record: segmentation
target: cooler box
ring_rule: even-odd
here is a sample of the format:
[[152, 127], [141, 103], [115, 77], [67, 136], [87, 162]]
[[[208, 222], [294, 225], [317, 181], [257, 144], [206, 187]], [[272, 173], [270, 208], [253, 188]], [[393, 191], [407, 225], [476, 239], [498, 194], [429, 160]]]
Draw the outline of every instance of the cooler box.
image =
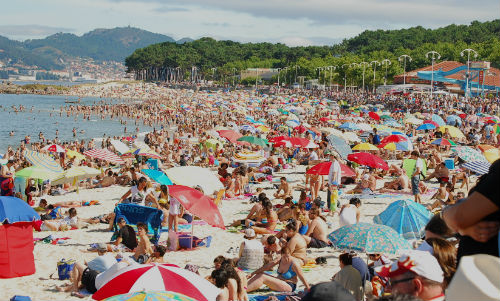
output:
[[444, 162], [446, 167], [450, 170], [456, 169], [455, 168], [454, 159], [445, 159]]
[[179, 248], [184, 249], [190, 249], [196, 247], [200, 241], [201, 240], [197, 237], [190, 234], [184, 233], [179, 233], [178, 236]]

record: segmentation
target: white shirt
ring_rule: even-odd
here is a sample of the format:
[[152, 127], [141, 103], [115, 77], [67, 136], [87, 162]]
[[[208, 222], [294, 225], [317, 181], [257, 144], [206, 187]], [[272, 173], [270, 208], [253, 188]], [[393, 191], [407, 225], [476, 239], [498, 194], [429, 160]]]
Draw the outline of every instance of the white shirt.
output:
[[[333, 160], [329, 171], [328, 178], [328, 184], [332, 184], [335, 182], [338, 184], [336, 185], [340, 185], [341, 181], [341, 168], [339, 163], [337, 160]], [[334, 179], [334, 173], [336, 173], [336, 177]]]
[[112, 254], [107, 253], [103, 255], [99, 256], [87, 263], [87, 265], [90, 269], [95, 270], [101, 273], [107, 270], [113, 266], [117, 262], [115, 258]]
[[317, 151], [312, 151], [309, 157], [309, 160], [314, 161], [318, 160], [319, 158], [317, 153], [315, 152]]

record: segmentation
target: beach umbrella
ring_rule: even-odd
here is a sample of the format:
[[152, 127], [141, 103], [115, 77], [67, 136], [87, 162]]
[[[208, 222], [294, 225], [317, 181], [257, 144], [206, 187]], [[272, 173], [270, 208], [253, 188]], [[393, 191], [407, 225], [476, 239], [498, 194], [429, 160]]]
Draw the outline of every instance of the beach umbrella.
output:
[[417, 240], [421, 238], [425, 227], [432, 216], [432, 214], [422, 205], [411, 200], [399, 200], [392, 203], [381, 213], [373, 218], [374, 223], [388, 226], [392, 228], [406, 239], [413, 240]]
[[439, 129], [442, 133], [445, 133], [446, 129], [448, 129], [448, 131], [451, 137], [456, 138], [465, 138], [465, 137], [461, 130], [453, 126], [447, 125], [443, 126], [440, 126]]
[[137, 152], [136, 155], [150, 158], [157, 159], [162, 159], [162, 158], [159, 154], [152, 150], [148, 150], [138, 149], [139, 150], [135, 152]]
[[80, 153], [76, 151], [70, 150], [69, 149], [66, 151], [66, 155], [68, 158], [72, 158], [74, 157], [79, 160], [84, 160], [85, 158], [85, 156]]
[[342, 134], [342, 136], [346, 141], [355, 142], [361, 142], [361, 140], [356, 133], [352, 132], [346, 132]]
[[48, 145], [41, 149], [46, 151], [60, 153], [65, 152], [65, 149], [61, 146], [57, 144], [50, 144], [52, 145]]
[[369, 112], [368, 114], [370, 118], [374, 119], [375, 120], [380, 120], [381, 118], [377, 113], [373, 112]]
[[64, 171], [61, 167], [54, 159], [47, 155], [38, 152], [32, 151], [25, 151], [24, 150], [23, 155], [27, 161], [36, 166], [41, 167], [53, 172], [58, 173]]
[[436, 126], [433, 124], [427, 123], [425, 123], [421, 125], [416, 128], [416, 130], [429, 130], [436, 129]]
[[399, 234], [392, 228], [388, 226], [377, 224], [373, 224], [361, 222], [359, 223], [344, 226], [329, 234], [328, 238], [332, 243], [335, 248], [339, 249], [370, 253], [376, 253], [395, 254], [403, 250], [412, 250], [411, 245]]
[[363, 151], [367, 151], [378, 150], [378, 148], [374, 145], [370, 143], [362, 143], [355, 145], [352, 149], [352, 150]]
[[120, 164], [124, 164], [125, 162], [124, 160], [117, 155], [106, 149], [92, 149], [84, 152], [84, 156], [85, 155], [89, 157], [94, 158], [113, 163]]
[[455, 115], [448, 115], [446, 119], [446, 124], [451, 125], [456, 125], [456, 124], [460, 125], [462, 124], [462, 120], [459, 116]]
[[158, 170], [148, 169], [142, 169], [141, 172], [143, 173], [151, 179], [156, 182], [163, 185], [172, 185], [173, 183], [168, 177], [167, 175], [162, 172]]
[[439, 115], [435, 114], [434, 113], [431, 117], [431, 120], [435, 122], [440, 126], [444, 126], [446, 124], [443, 119]]
[[191, 298], [179, 293], [170, 292], [162, 291], [150, 291], [146, 292], [142, 291], [140, 292], [136, 292], [124, 294], [119, 295], [104, 299], [104, 301], [198, 301], [195, 299]]
[[41, 219], [37, 212], [32, 209], [26, 202], [16, 197], [8, 196], [0, 196], [0, 225], [6, 223], [11, 224], [19, 222], [30, 222]]
[[496, 161], [496, 160], [500, 158], [500, 149], [496, 148], [492, 149], [490, 149], [483, 152], [483, 154], [487, 160], [488, 162], [492, 163]]
[[390, 135], [381, 140], [381, 143], [389, 143], [393, 142], [396, 143], [406, 141], [408, 140], [408, 138], [404, 136], [400, 135], [396, 135], [392, 134], [394, 135]]
[[119, 140], [114, 139], [110, 139], [112, 140], [110, 141], [114, 148], [119, 154], [123, 154], [127, 153], [130, 149], [126, 144]]
[[55, 178], [57, 178], [60, 173], [56, 173], [39, 166], [32, 166], [25, 168], [15, 173], [15, 177], [29, 178], [45, 180], [51, 180]]
[[400, 127], [398, 128], [405, 127], [394, 120], [390, 120], [383, 123], [386, 124], [384, 125], [395, 127]]
[[435, 145], [448, 146], [456, 146], [456, 143], [451, 140], [442, 138], [437, 138], [439, 139], [435, 139], [429, 143]]
[[50, 183], [54, 185], [59, 185], [67, 183], [73, 183], [74, 186], [77, 181], [83, 180], [89, 178], [102, 174], [100, 170], [93, 168], [85, 166], [74, 166], [67, 170], [66, 170], [59, 176]]
[[368, 166], [374, 168], [380, 168], [386, 170], [390, 169], [389, 168], [387, 164], [384, 160], [377, 156], [370, 153], [363, 152], [359, 152], [357, 153], [353, 153], [349, 155], [348, 156], [348, 160], [358, 163], [358, 164]]
[[268, 145], [269, 143], [267, 140], [259, 137], [251, 136], [243, 136], [239, 138], [238, 137], [237, 141], [242, 141], [247, 142], [252, 144], [257, 145], [264, 147]]
[[382, 148], [393, 151], [397, 150], [397, 148], [396, 144], [391, 142], [392, 143], [386, 143], [377, 145], [377, 147]]
[[436, 121], [430, 120], [425, 120], [424, 119], [423, 124], [431, 124], [435, 126], [437, 129], [440, 125], [435, 122]]
[[224, 222], [216, 204], [214, 203], [213, 199], [205, 195], [201, 192], [193, 188], [187, 186], [181, 185], [170, 185], [169, 188], [169, 195], [179, 201], [186, 210], [195, 215], [209, 224], [213, 226], [218, 228], [225, 229]]
[[483, 154], [480, 152], [470, 147], [466, 146], [460, 146], [453, 148], [453, 151], [456, 152], [459, 157], [466, 162], [477, 161], [487, 161]]
[[346, 122], [339, 126], [339, 128], [348, 130], [353, 131], [361, 130], [357, 124], [350, 122]]
[[462, 167], [466, 168], [479, 175], [483, 175], [488, 173], [491, 166], [491, 165], [492, 164], [487, 161], [473, 161], [469, 162], [462, 164]]
[[253, 133], [257, 132], [256, 131], [255, 127], [254, 127], [250, 125], [242, 125], [238, 128], [243, 131], [248, 131]]
[[203, 190], [205, 194], [210, 195], [225, 188], [219, 179], [210, 169], [197, 166], [182, 166], [180, 167], [174, 167], [166, 170], [165, 173], [172, 182], [179, 185], [192, 186], [199, 185]]
[[404, 122], [407, 123], [413, 124], [415, 125], [419, 125], [423, 123], [424, 122], [420, 119], [416, 118], [412, 116], [410, 117], [405, 119]]
[[134, 292], [148, 291], [167, 291], [182, 294], [199, 301], [204, 301], [215, 300], [220, 290], [204, 278], [190, 271], [171, 264], [164, 264], [152, 263], [154, 264], [132, 265], [119, 270], [116, 275], [97, 291], [92, 297], [95, 300], [102, 300], [116, 295]]
[[339, 154], [343, 159], [347, 159], [347, 156], [352, 153], [352, 151], [350, 147], [343, 138], [337, 136], [332, 134], [332, 135], [327, 136], [327, 139], [330, 144]]
[[[310, 168], [306, 173], [307, 174], [322, 175], [328, 175], [332, 163], [333, 162], [330, 161], [326, 162], [322, 162]], [[351, 168], [346, 165], [339, 162], [341, 169], [341, 176], [344, 177], [354, 177], [357, 175], [356, 174]]]
[[219, 130], [218, 132], [220, 136], [228, 140], [232, 143], [237, 143], [237, 139], [242, 137], [242, 134], [237, 132], [233, 130]]
[[490, 145], [484, 144], [480, 144], [476, 146], [479, 148], [482, 152], [484, 152], [491, 149], [495, 149], [497, 147]]

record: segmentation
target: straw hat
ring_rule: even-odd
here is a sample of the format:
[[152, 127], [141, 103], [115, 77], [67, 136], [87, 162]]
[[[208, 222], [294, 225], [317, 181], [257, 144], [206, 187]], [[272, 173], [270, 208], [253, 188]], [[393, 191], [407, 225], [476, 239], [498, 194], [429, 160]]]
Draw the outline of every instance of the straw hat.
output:
[[458, 268], [451, 282], [446, 291], [446, 301], [471, 300], [482, 300], [486, 301], [491, 300], [500, 300], [500, 258], [484, 254], [478, 254], [471, 256], [465, 256], [461, 258]]

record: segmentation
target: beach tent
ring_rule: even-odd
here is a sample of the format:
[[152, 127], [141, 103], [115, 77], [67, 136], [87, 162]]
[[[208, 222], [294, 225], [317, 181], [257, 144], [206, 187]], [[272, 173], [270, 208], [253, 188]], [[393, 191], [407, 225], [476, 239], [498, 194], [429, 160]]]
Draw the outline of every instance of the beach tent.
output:
[[35, 267], [33, 251], [34, 247], [33, 240], [33, 221], [40, 219], [39, 215], [25, 202], [19, 198], [11, 197], [0, 197], [0, 278], [12, 278], [35, 274]]

